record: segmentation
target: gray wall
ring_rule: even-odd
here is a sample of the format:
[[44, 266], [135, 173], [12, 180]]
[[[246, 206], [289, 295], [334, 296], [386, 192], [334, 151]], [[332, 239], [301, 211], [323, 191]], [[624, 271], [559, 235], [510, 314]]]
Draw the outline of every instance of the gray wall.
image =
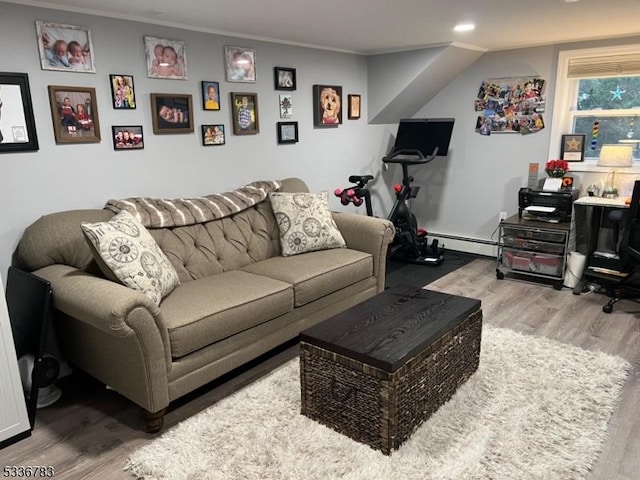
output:
[[[0, 272], [5, 272], [23, 229], [41, 215], [65, 209], [101, 208], [107, 199], [132, 196], [187, 197], [229, 190], [254, 180], [298, 176], [306, 180], [314, 191], [345, 186], [348, 175], [368, 172], [377, 177], [373, 185], [374, 214], [385, 217], [393, 202], [392, 185], [400, 180], [401, 172], [397, 165], [383, 172], [381, 159], [392, 144], [397, 125], [367, 125], [367, 57], [226, 37], [159, 26], [10, 4], [0, 2], [0, 71], [29, 73], [40, 149], [37, 153], [0, 154]], [[423, 188], [413, 205], [420, 224], [433, 232], [487, 240], [492, 238], [500, 211], [517, 212], [517, 188], [526, 185], [528, 162], [544, 163], [548, 158], [549, 129], [530, 135], [494, 135], [486, 138], [473, 132], [477, 115], [472, 106], [481, 81], [487, 78], [537, 75], [547, 79], [547, 111], [544, 122], [550, 126], [558, 47], [550, 46], [485, 54], [418, 111], [417, 116], [457, 118], [449, 156], [410, 171]], [[47, 85], [95, 86], [103, 141], [97, 145], [55, 145], [47, 92]], [[41, 71], [35, 35], [35, 20], [82, 25], [92, 28], [97, 74]], [[202, 148], [199, 130], [189, 135], [156, 135], [152, 134], [149, 93], [189, 93], [193, 95], [196, 130], [202, 123], [224, 123], [228, 131], [226, 146]], [[363, 95], [361, 120], [347, 120], [338, 128], [314, 129], [312, 118], [312, 84], [342, 84], [344, 100], [349, 92]], [[148, 79], [146, 75], [142, 35], [149, 35], [184, 40], [187, 45], [189, 81]], [[277, 145], [278, 93], [273, 86], [273, 66], [295, 67], [298, 75], [298, 90], [294, 92], [294, 119], [300, 123], [300, 143], [293, 145]], [[253, 136], [235, 136], [230, 133], [229, 91], [256, 92], [259, 98], [260, 134]], [[223, 45], [255, 47], [258, 82], [254, 84], [228, 83], [224, 80]], [[127, 112], [111, 109], [108, 73], [134, 74], [138, 108]], [[144, 151], [113, 152], [109, 127], [120, 124], [143, 124], [146, 140]], [[200, 106], [200, 80], [220, 81], [222, 106], [221, 112], [204, 112]], [[402, 70], [394, 70], [394, 56], [386, 55], [389, 71], [402, 75]], [[609, 44], [613, 41], [565, 46], [574, 48]], [[365, 213], [352, 207], [343, 208], [332, 196], [332, 207]], [[393, 92], [379, 92], [386, 98], [394, 98]]]

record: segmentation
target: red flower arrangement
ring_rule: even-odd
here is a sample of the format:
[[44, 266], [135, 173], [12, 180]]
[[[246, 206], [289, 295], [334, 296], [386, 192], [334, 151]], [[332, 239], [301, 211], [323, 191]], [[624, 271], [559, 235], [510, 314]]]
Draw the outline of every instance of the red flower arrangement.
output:
[[550, 177], [559, 178], [563, 177], [569, 169], [569, 162], [562, 160], [548, 160], [545, 165], [545, 171]]

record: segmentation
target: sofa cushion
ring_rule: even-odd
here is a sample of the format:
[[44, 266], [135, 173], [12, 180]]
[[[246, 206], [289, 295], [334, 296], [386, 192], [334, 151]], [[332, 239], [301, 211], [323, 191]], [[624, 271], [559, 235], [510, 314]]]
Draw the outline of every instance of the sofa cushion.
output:
[[184, 283], [175, 289], [162, 303], [162, 315], [169, 334], [172, 358], [178, 358], [225, 338], [250, 328], [293, 310], [293, 290], [291, 285], [278, 280], [241, 271], [230, 271]]
[[306, 252], [336, 248], [344, 248], [346, 244], [332, 217], [328, 204], [328, 192], [322, 192], [318, 194], [308, 193], [269, 193], [271, 204], [279, 227], [282, 252], [282, 256], [291, 256]]
[[126, 211], [122, 211], [106, 222], [90, 223], [85, 222], [81, 223], [81, 227], [89, 242], [98, 265], [107, 278], [121, 283], [144, 294], [157, 304], [179, 284], [178, 276], [174, 268], [148, 231], [136, 218]]
[[295, 296], [295, 306], [299, 307], [324, 296], [356, 283], [373, 275], [373, 259], [371, 254], [345, 248], [311, 252], [291, 257], [275, 257], [252, 264], [242, 268], [243, 271], [283, 281], [293, 285]]

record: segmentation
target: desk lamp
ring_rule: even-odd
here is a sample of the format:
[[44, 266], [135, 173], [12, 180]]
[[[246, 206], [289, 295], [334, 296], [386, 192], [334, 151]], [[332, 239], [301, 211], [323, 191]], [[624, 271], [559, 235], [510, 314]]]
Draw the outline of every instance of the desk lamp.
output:
[[603, 197], [615, 198], [617, 195], [617, 190], [615, 186], [615, 167], [631, 167], [633, 164], [633, 146], [628, 144], [606, 144], [602, 146], [597, 166], [610, 167], [611, 169], [607, 177], [603, 193]]

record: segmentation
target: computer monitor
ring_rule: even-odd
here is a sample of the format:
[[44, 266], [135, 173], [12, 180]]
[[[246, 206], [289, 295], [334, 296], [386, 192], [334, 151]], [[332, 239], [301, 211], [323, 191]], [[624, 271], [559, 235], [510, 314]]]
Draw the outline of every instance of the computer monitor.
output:
[[433, 155], [440, 156], [447, 156], [455, 119], [451, 118], [413, 118], [411, 119], [401, 119], [399, 124], [395, 142], [391, 155], [404, 154], [418, 154], [425, 158]]

